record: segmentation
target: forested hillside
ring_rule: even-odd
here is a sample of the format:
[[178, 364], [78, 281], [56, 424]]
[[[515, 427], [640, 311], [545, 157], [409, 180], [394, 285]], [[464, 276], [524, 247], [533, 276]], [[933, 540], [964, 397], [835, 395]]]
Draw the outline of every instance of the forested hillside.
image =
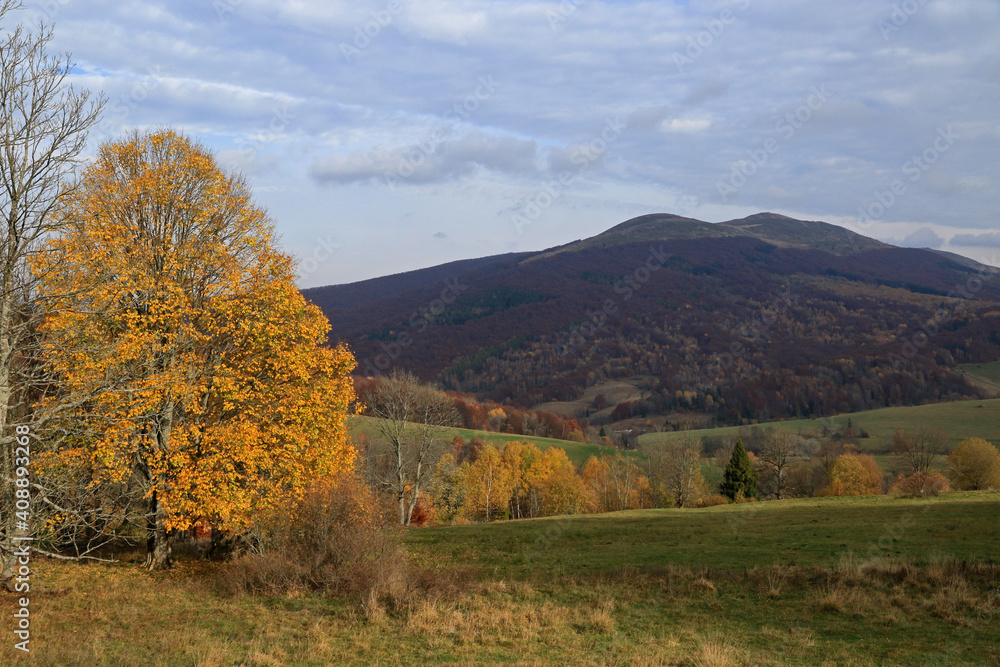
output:
[[[932, 251], [892, 247], [832, 225], [763, 214], [728, 223], [713, 224], [669, 216], [645, 216], [623, 223], [596, 237], [530, 255], [507, 255], [455, 268], [452, 277], [401, 292], [369, 290], [365, 301], [342, 307], [326, 306], [336, 342], [348, 342], [359, 359], [359, 371], [370, 376], [398, 367], [484, 399], [530, 406], [552, 401], [578, 401], [573, 416], [603, 420], [683, 411], [700, 413], [718, 424], [835, 413], [984, 395], [954, 370], [957, 365], [1000, 360], [1000, 283], [994, 271]], [[602, 383], [623, 379], [634, 380], [639, 392], [631, 401], [609, 402], [599, 393]], [[328, 305], [357, 287], [347, 285], [305, 291]], [[589, 387], [593, 400], [578, 404]]]

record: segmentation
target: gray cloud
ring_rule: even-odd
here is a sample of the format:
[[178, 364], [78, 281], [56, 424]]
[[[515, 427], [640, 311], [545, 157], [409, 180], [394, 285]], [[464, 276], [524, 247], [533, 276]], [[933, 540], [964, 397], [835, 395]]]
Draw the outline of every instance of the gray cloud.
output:
[[1000, 248], [1000, 232], [991, 232], [993, 233], [971, 234], [958, 234], [953, 237], [950, 242], [951, 245], [981, 247]]
[[410, 146], [389, 148], [377, 147], [367, 151], [359, 151], [320, 158], [313, 163], [310, 173], [318, 183], [349, 183], [372, 180], [387, 183], [391, 180], [395, 183], [436, 183], [472, 175], [480, 169], [514, 173], [522, 173], [534, 169], [537, 148], [535, 142], [508, 137], [489, 136], [481, 132], [474, 132], [455, 138], [444, 138], [446, 131], [442, 129], [437, 133], [432, 133], [423, 141]]

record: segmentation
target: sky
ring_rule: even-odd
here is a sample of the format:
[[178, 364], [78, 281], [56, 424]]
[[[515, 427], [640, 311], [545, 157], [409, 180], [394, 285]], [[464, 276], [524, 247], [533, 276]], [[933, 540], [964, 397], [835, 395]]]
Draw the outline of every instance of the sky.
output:
[[301, 287], [351, 282], [471, 257], [541, 249], [592, 236], [639, 214], [672, 213], [717, 223], [766, 210], [806, 220], [824, 220], [897, 245], [941, 248], [1000, 266], [1000, 4], [993, 0], [772, 0], [658, 1], [384, 0], [26, 0], [18, 18], [54, 24], [53, 48], [73, 54], [72, 85], [105, 93], [109, 103], [87, 153], [133, 129], [174, 128], [205, 144], [223, 167], [247, 175], [258, 203], [270, 210], [284, 250], [298, 257]]

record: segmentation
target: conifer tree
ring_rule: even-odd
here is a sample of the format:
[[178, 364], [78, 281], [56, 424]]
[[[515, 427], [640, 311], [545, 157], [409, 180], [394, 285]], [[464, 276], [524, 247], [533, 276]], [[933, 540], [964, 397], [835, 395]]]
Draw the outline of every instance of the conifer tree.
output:
[[731, 458], [724, 471], [724, 476], [721, 488], [721, 493], [733, 500], [740, 496], [746, 498], [758, 496], [758, 476], [753, 466], [741, 440], [737, 440]]

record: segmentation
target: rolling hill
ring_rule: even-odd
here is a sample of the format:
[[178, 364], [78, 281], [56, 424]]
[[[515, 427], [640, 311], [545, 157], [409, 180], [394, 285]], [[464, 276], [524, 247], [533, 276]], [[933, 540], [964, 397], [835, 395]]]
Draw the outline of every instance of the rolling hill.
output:
[[[303, 290], [332, 320], [331, 340], [348, 342], [359, 360], [359, 373], [371, 375], [402, 367], [447, 388], [524, 406], [559, 405], [570, 415], [601, 423], [639, 416], [689, 420], [704, 426], [807, 417], [994, 395], [986, 385], [970, 382], [956, 368], [1000, 360], [1000, 283], [996, 270], [934, 251], [894, 247], [830, 224], [765, 213], [716, 224], [670, 215], [648, 215], [626, 221], [597, 236], [538, 252], [492, 256], [358, 283]], [[634, 395], [616, 401], [622, 385], [635, 387]]]

